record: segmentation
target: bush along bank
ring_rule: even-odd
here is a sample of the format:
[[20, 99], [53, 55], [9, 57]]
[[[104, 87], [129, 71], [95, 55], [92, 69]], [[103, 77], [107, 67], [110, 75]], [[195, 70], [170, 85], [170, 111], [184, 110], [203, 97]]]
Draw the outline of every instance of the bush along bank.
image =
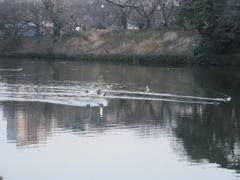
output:
[[217, 55], [212, 57], [213, 58], [206, 58], [196, 59], [192, 57], [185, 56], [153, 55], [122, 55], [96, 54], [84, 54], [75, 56], [64, 54], [48, 54], [26, 53], [12, 53], [10, 54], [0, 54], [0, 57], [5, 58], [19, 58], [39, 60], [77, 60], [98, 61], [102, 61], [121, 62], [125, 62], [135, 64], [139, 63], [154, 64], [173, 64], [200, 65], [222, 65], [231, 66], [233, 65], [240, 66], [240, 57], [237, 55], [227, 55], [221, 56]]
[[[65, 36], [57, 41], [50, 36], [28, 37], [24, 37], [18, 38], [17, 47], [14, 43], [0, 42], [0, 57], [12, 58], [50, 59], [55, 60], [61, 59], [78, 60], [87, 60], [110, 61], [120, 62], [141, 63], [181, 64], [220, 65], [240, 65], [240, 59], [238, 55], [224, 55], [226, 56], [219, 55], [196, 58], [193, 57], [193, 49], [197, 46], [198, 38], [197, 34], [195, 33], [190, 34], [178, 28], [165, 28], [167, 29], [160, 30], [153, 29], [141, 31], [132, 30], [121, 32], [122, 31], [104, 30], [93, 30], [85, 33], [89, 37], [87, 40], [76, 34]], [[5, 47], [6, 43], [8, 46], [7, 50]]]
[[5, 58], [20, 58], [37, 59], [42, 60], [40, 59], [53, 60], [63, 60], [61, 59], [70, 60], [91, 60], [106, 61], [121, 62], [142, 63], [157, 63], [182, 64], [194, 64], [194, 58], [185, 56], [178, 56], [158, 55], [133, 55], [113, 54], [85, 54], [77, 55], [57, 54], [48, 54], [28, 53], [12, 53], [10, 54], [6, 53], [2, 53], [1, 55], [0, 53], [0, 57]]

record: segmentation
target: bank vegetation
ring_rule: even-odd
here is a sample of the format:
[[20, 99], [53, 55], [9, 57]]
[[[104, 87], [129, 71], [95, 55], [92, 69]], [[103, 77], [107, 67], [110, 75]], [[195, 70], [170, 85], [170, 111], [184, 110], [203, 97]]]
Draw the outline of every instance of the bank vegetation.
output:
[[123, 0], [70, 0], [66, 1], [62, 0], [41, 0], [37, 1], [31, 0], [4, 0], [0, 2], [0, 56], [5, 57], [59, 58], [113, 60], [119, 60], [155, 62], [211, 64], [239, 64], [240, 42], [240, 5], [238, 0]]

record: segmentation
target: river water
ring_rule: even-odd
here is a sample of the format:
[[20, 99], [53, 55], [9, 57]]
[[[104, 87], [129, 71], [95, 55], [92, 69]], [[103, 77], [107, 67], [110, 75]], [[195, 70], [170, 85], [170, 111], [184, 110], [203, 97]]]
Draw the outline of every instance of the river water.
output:
[[[64, 180], [68, 179], [99, 180], [157, 180], [161, 179], [176, 180], [198, 180], [207, 179], [230, 180], [239, 179], [240, 175], [240, 67], [203, 67], [148, 65], [86, 61], [47, 61], [8, 59], [0, 59], [0, 175], [5, 180]], [[98, 89], [102, 93], [97, 93]]]

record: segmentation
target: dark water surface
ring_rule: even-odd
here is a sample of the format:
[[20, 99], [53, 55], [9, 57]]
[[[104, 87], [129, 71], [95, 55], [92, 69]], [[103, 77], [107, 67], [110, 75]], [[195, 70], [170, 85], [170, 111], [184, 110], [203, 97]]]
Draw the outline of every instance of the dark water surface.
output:
[[[59, 62], [16, 60], [0, 60], [0, 175], [5, 180], [75, 180], [79, 179], [88, 180], [156, 180], [162, 179], [173, 180], [200, 180], [207, 179], [230, 180], [239, 179], [240, 173], [240, 67], [175, 67], [155, 65], [135, 65], [77, 61]], [[101, 95], [97, 94], [97, 89], [101, 89]], [[231, 98], [231, 102], [224, 102]]]

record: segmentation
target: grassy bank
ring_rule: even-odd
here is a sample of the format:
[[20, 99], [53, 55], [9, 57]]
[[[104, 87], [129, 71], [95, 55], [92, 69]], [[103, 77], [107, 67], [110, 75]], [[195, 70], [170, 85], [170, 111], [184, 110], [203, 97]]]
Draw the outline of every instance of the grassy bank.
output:
[[59, 39], [56, 39], [49, 35], [34, 37], [24, 37], [10, 38], [0, 42], [0, 56], [12, 58], [19, 57], [17, 58], [54, 59], [78, 59], [93, 60], [123, 61], [134, 62], [157, 63], [189, 64], [218, 64], [221, 62], [224, 64], [236, 64], [240, 65], [239, 61], [233, 59], [239, 59], [238, 57], [232, 58], [225, 62], [224, 60], [219, 61], [211, 60], [197, 60], [193, 58], [193, 49], [197, 46], [198, 36], [196, 32], [184, 31], [180, 28], [165, 28], [163, 29], [153, 29], [140, 31], [138, 30], [118, 31], [114, 30], [91, 30], [84, 33], [74, 33], [66, 34]]

